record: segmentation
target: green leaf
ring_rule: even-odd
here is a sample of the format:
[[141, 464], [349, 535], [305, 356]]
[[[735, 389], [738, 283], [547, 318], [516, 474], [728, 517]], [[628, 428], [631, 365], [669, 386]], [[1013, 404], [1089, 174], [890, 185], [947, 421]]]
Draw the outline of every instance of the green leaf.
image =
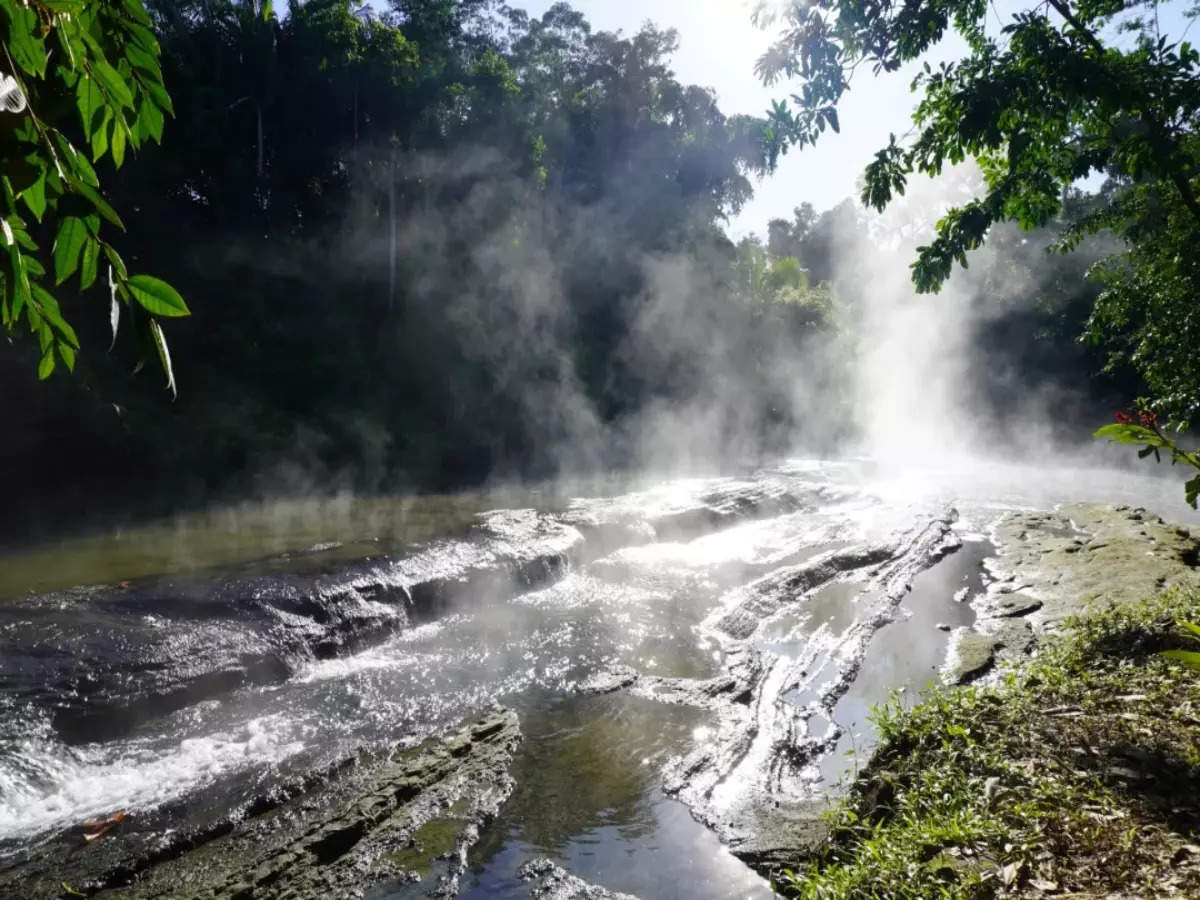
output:
[[48, 352], [44, 351], [38, 366], [37, 373], [39, 380], [46, 380], [53, 373], [55, 366], [55, 359], [52, 350]]
[[1185, 497], [1186, 501], [1193, 509], [1197, 508], [1197, 502], [1200, 497], [1200, 474], [1185, 482]]
[[47, 206], [45, 193], [46, 185], [46, 177], [44, 171], [33, 183], [22, 191], [21, 196], [25, 203], [40, 224], [42, 220]]
[[147, 80], [141, 83], [146, 92], [158, 107], [164, 112], [168, 114], [174, 115], [173, 106], [169, 95], [162, 84]]
[[47, 322], [53, 325], [70, 345], [78, 349], [80, 344], [73, 328], [63, 319], [57, 300], [47, 290], [37, 283], [33, 283], [31, 287], [33, 297], [37, 304], [40, 312]]
[[125, 231], [125, 226], [115, 210], [104, 200], [96, 189], [85, 183], [68, 176], [68, 181], [74, 191], [86, 198], [101, 215], [111, 223]]
[[152, 319], [149, 324], [151, 333], [164, 371], [167, 376], [167, 386], [173, 396], [177, 398], [177, 392], [170, 355], [166, 340], [159, 323]]
[[76, 106], [79, 113], [85, 136], [90, 136], [100, 123], [102, 119], [103, 111], [107, 109], [102, 94], [95, 81], [84, 72], [76, 83]]
[[163, 112], [155, 102], [147, 97], [143, 97], [140, 106], [138, 123], [143, 135], [147, 137], [151, 137], [157, 142], [161, 142], [164, 124]]
[[102, 119], [98, 127], [91, 132], [90, 139], [93, 162], [98, 161], [108, 149], [108, 126], [111, 119], [111, 110], [105, 107]]
[[38, 16], [28, 5], [12, 2], [6, 2], [2, 6], [10, 22], [8, 33], [7, 48], [16, 64], [30, 74], [40, 78], [45, 76], [47, 56], [44, 43], [36, 34], [38, 27]]
[[77, 354], [77, 350], [66, 343], [60, 342], [55, 346], [59, 356], [67, 367], [70, 372], [74, 371]]
[[91, 61], [91, 73], [110, 96], [114, 100], [122, 107], [133, 107], [133, 96], [128, 85], [118, 72], [104, 59], [93, 57]]
[[162, 83], [162, 76], [159, 63], [155, 55], [140, 47], [136, 44], [131, 43], [125, 47], [126, 58], [131, 66], [143, 77], [160, 84]]
[[139, 47], [149, 53], [157, 54], [159, 50], [158, 42], [151, 29], [148, 27], [137, 24], [131, 24], [128, 28], [128, 35], [135, 43]]
[[84, 245], [80, 270], [80, 291], [87, 291], [94, 283], [97, 276], [100, 245], [97, 239], [89, 237]]
[[80, 153], [61, 132], [54, 131], [53, 136], [70, 171], [63, 173], [68, 181], [75, 181], [82, 180], [93, 186], [98, 186], [99, 182], [94, 169], [84, 154]]
[[[32, 254], [39, 249], [38, 245], [24, 228], [24, 223], [17, 217], [13, 217], [13, 221], [10, 226], [13, 233], [13, 237], [17, 244]], [[32, 262], [36, 264], [33, 255], [25, 259], [27, 270]], [[38, 265], [38, 270], [44, 274], [44, 270]]]
[[35, 330], [39, 341], [39, 348], [42, 354], [50, 353], [53, 343], [53, 333], [50, 327], [43, 319], [40, 315], [36, 313], [34, 307], [31, 306], [29, 310], [29, 316], [31, 320], [36, 322], [36, 326]]
[[18, 247], [15, 242], [9, 245], [10, 272], [8, 277], [12, 319], [16, 321], [22, 310], [31, 300], [30, 284], [22, 256]]
[[116, 272], [118, 280], [124, 282], [128, 277], [127, 269], [122, 259], [114, 248], [106, 242], [101, 241], [101, 245], [104, 251], [106, 257]]
[[1161, 443], [1161, 438], [1151, 430], [1142, 426], [1133, 424], [1114, 423], [1101, 427], [1094, 432], [1093, 436], [1097, 438], [1107, 438], [1112, 442], [1124, 444], [1156, 444]]
[[1183, 620], [1177, 620], [1177, 625], [1183, 630], [1187, 632], [1192, 636], [1200, 640], [1200, 625]]
[[56, 284], [61, 284], [73, 274], [78, 268], [80, 254], [89, 238], [88, 229], [82, 218], [67, 215], [61, 222], [57, 232], [53, 249], [53, 259]]
[[140, 0], [123, 0], [123, 5], [127, 12], [138, 22], [148, 27], [152, 25], [152, 23]]
[[114, 165], [119, 168], [123, 165], [126, 145], [126, 126], [122, 117], [117, 117], [113, 124], [113, 131], [111, 139], [111, 152]]
[[59, 28], [54, 30], [60, 46], [65, 54], [68, 66], [71, 72], [77, 72], [77, 58], [76, 47], [78, 43], [73, 33], [66, 29]]
[[1180, 650], [1169, 650], [1165, 651], [1161, 651], [1158, 655], [1180, 662], [1193, 669], [1200, 670], [1200, 652]]
[[146, 275], [136, 275], [128, 279], [126, 283], [131, 294], [143, 308], [155, 315], [167, 317], [178, 317], [191, 315], [183, 299], [174, 288], [162, 280]]

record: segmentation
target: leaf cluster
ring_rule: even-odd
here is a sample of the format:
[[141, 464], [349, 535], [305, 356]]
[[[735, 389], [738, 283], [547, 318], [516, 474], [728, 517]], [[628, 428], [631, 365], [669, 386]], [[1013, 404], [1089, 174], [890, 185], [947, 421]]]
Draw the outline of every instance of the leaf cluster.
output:
[[169, 353], [158, 318], [188, 315], [188, 308], [174, 287], [149, 275], [131, 273], [103, 229], [106, 225], [124, 231], [125, 223], [103, 195], [95, 165], [106, 157], [117, 169], [124, 164], [127, 151], [161, 140], [165, 118], [174, 112], [162, 79], [159, 44], [141, 0], [98, 3], [81, 0], [6, 0], [0, 4], [0, 64], [9, 70], [25, 100], [25, 109], [0, 124], [0, 183], [3, 203], [0, 320], [10, 332], [23, 321], [40, 346], [39, 378], [48, 378], [60, 362], [72, 370], [81, 344], [57, 297], [74, 278], [80, 294], [93, 288], [100, 279], [100, 264], [106, 265], [114, 341], [122, 305], [134, 308], [140, 337], [156, 350], [172, 391], [174, 380]]
[[1099, 37], [1127, 9], [1125, 2], [1080, 3], [1073, 9], [1063, 0], [1051, 0], [1018, 12], [994, 34], [988, 27], [989, 5], [981, 0], [822, 0], [790, 4], [777, 40], [758, 63], [758, 73], [768, 84], [783, 76], [800, 80], [800, 89], [791, 97], [797, 108], [778, 102], [770, 115], [772, 158], [789, 146], [812, 144], [828, 124], [837, 129], [835, 110], [857, 69], [865, 65], [877, 73], [894, 71], [926, 54], [951, 29], [963, 37], [970, 50], [964, 59], [934, 67], [925, 62], [911, 85], [922, 96], [914, 117], [914, 135], [899, 141], [894, 134], [866, 169], [862, 201], [879, 210], [904, 191], [912, 174], [937, 175], [946, 167], [973, 158], [982, 168], [987, 182], [982, 196], [945, 214], [934, 241], [919, 249], [912, 276], [918, 291], [937, 291], [957, 263], [966, 267], [968, 252], [980, 246], [994, 222], [1013, 219], [1026, 229], [1044, 225], [1058, 213], [1065, 189], [1094, 172], [1110, 172], [1138, 181], [1165, 183], [1181, 193], [1194, 216], [1190, 228], [1200, 228], [1200, 210], [1190, 184], [1198, 163], [1187, 139], [1200, 106], [1200, 54], [1187, 42], [1172, 43], [1141, 26], [1132, 47], [1106, 43]]

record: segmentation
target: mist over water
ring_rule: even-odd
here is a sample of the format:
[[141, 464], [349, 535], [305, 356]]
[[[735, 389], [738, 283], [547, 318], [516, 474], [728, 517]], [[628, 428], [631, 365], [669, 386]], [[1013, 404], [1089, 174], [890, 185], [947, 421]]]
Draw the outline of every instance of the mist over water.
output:
[[[1043, 383], [996, 368], [988, 330], [1038, 289], [1028, 272], [1012, 278], [1003, 253], [986, 248], [937, 295], [915, 294], [907, 265], [935, 222], [978, 173], [960, 169], [920, 186], [881, 217], [849, 205], [830, 245], [832, 326], [784, 338], [737, 306], [716, 262], [729, 246], [703, 253], [647, 250], [619, 264], [642, 285], [613, 355], [638, 387], [610, 385], [578, 356], [577, 327], [562, 298], [572, 290], [562, 242], [586, 244], [598, 268], [625, 249], [605, 242], [622, 221], [605, 210], [557, 208], [553, 224], [532, 225], [493, 156], [482, 150], [407, 162], [436, 180], [472, 184], [455, 213], [411, 211], [398, 226], [407, 333], [389, 335], [398, 352], [418, 353], [415, 336], [437, 331], [458, 356], [430, 365], [448, 421], [463, 422], [471, 410], [454, 407], [465, 379], [485, 372], [498, 403], [526, 430], [507, 437], [537, 456], [540, 479], [498, 465], [482, 490], [435, 495], [386, 492], [389, 452], [407, 436], [386, 420], [357, 415], [346, 426], [360, 443], [363, 471], [347, 477], [318, 463], [330, 435], [300, 430], [256, 499], [10, 553], [0, 575], [0, 647], [8, 658], [47, 666], [46, 684], [98, 684], [118, 723], [100, 740], [86, 737], [90, 701], [34, 683], [18, 663], [0, 675], [0, 854], [12, 859], [89, 817], [126, 809], [149, 830], [240, 815], [253, 798], [365, 748], [417, 743], [501, 703], [518, 710], [527, 742], [514, 763], [515, 794], [475, 847], [461, 896], [524, 896], [516, 867], [543, 854], [608, 887], [662, 900], [691, 896], [690, 884], [707, 883], [710, 896], [769, 896], [768, 888], [663, 786], [663, 772], [713, 738], [712, 711], [619, 693], [591, 696], [579, 687], [613, 672], [692, 682], [719, 676], [731, 652], [712, 624], [744, 591], [821, 554], [910, 531], [952, 506], [976, 564], [989, 549], [978, 541], [1004, 512], [1085, 500], [1147, 506], [1171, 519], [1198, 521], [1170, 474], [1130, 466], [1125, 454], [1089, 441], [1094, 399], [1070, 385]], [[929, 608], [885, 610], [862, 575], [831, 583], [805, 609], [769, 615], [749, 645], [767, 661], [802, 661], [814, 675], [786, 695], [805, 715], [799, 737], [825, 747], [796, 777], [798, 795], [812, 800], [837, 788], [837, 754], [861, 737], [866, 707], [897, 687], [922, 689], [946, 649], [934, 618], [971, 624], [966, 607], [937, 607], [971, 573], [942, 569], [915, 593]], [[367, 212], [347, 222], [340, 251], [350, 264], [376, 269], [394, 249]], [[763, 747], [750, 749], [712, 800], [733, 808], [753, 783]], [[312, 647], [329, 621], [366, 622], [375, 638], [317, 653]], [[411, 619], [418, 585], [437, 575], [469, 587]], [[472, 580], [516, 561], [533, 566], [547, 583]], [[482, 277], [442, 305], [450, 271], [463, 265]], [[214, 689], [204, 667], [221, 659], [240, 674]], [[143, 688], [124, 671], [167, 673]], [[491, 223], [464, 247], [460, 234], [485, 218]], [[623, 392], [640, 397], [638, 405], [605, 407]]]

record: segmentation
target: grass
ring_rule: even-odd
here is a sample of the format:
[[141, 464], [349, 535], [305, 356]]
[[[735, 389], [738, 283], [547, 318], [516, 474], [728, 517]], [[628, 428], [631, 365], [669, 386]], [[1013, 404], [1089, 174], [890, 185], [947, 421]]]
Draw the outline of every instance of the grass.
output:
[[939, 689], [908, 710], [894, 702], [876, 711], [881, 744], [844, 803], [833, 813], [834, 835], [822, 854], [804, 869], [786, 874], [776, 886], [786, 895], [807, 898], [960, 898], [1068, 896], [1081, 897], [1200, 897], [1200, 674], [1155, 654], [1160, 650], [1187, 646], [1175, 619], [1200, 620], [1200, 593], [1174, 592], [1133, 605], [1112, 606], [1071, 622], [1061, 636], [1046, 639], [1037, 658], [1007, 673], [997, 686]]

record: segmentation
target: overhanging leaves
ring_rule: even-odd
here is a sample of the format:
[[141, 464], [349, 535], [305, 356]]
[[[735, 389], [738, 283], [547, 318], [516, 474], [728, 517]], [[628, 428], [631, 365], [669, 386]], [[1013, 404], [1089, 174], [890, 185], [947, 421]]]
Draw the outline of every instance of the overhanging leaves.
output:
[[[38, 377], [47, 378], [56, 369], [56, 360], [73, 370], [80, 341], [45, 282], [50, 271], [55, 285], [63, 285], [78, 272], [80, 292], [94, 288], [102, 248], [111, 265], [109, 299], [133, 296], [150, 315], [187, 316], [187, 306], [171, 286], [144, 274], [131, 283], [119, 255], [101, 236], [104, 223], [124, 230], [122, 219], [101, 192], [99, 174], [91, 163], [106, 158], [121, 167], [130, 143], [136, 149], [144, 139], [160, 140], [171, 102], [162, 82], [158, 43], [150, 29], [153, 23], [140, 0], [120, 0], [114, 3], [88, 3], [83, 0], [26, 0], [0, 4], [0, 39], [20, 78], [25, 111], [6, 115], [8, 145], [0, 171], [4, 209], [0, 210], [5, 250], [0, 267], [0, 321], [11, 332], [23, 318], [39, 345]], [[151, 330], [170, 383], [174, 382], [160, 327], [151, 320]], [[26, 224], [29, 215], [55, 235], [46, 251], [39, 247], [40, 231]], [[76, 148], [67, 134], [81, 142]]]
[[177, 317], [191, 314], [182, 297], [166, 282], [148, 275], [136, 275], [128, 279], [127, 285], [130, 292], [142, 307], [152, 314], [167, 317]]

